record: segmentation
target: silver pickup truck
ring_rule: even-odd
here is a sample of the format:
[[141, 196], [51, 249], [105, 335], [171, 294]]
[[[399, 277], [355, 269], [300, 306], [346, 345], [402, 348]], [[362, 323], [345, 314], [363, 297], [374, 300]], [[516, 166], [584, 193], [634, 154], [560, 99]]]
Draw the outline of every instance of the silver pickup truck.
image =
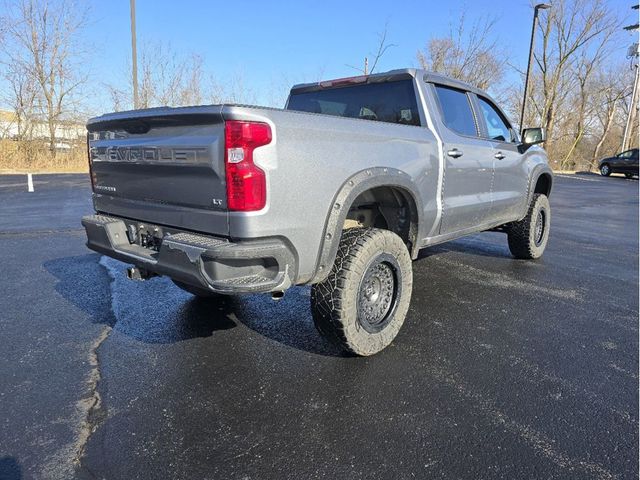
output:
[[251, 292], [269, 292], [277, 300], [292, 285], [311, 284], [311, 309], [316, 326], [323, 335], [356, 355], [371, 355], [390, 345], [404, 322], [412, 291], [412, 263], [421, 248], [485, 230], [506, 232], [509, 248], [516, 259], [540, 258], [548, 241], [550, 222], [549, 196], [553, 179], [544, 150], [536, 145], [544, 140], [541, 128], [524, 129], [521, 139], [501, 109], [485, 92], [447, 77], [415, 69], [402, 69], [379, 74], [293, 86], [285, 110], [238, 105], [215, 105], [178, 108], [158, 108], [108, 114], [90, 120], [87, 125], [90, 170], [96, 214], [82, 218], [90, 249], [134, 265], [127, 272], [135, 280], [164, 274], [193, 295], [210, 297]]

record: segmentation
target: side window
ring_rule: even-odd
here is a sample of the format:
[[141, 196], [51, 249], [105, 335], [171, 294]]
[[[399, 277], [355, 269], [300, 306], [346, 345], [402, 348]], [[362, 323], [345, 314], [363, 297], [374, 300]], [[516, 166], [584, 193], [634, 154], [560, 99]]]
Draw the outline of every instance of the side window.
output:
[[512, 142], [513, 138], [511, 130], [500, 112], [496, 109], [492, 103], [482, 97], [478, 97], [480, 108], [486, 124], [489, 138], [495, 140]]
[[619, 157], [624, 158], [628, 158], [632, 156], [633, 152], [632, 150], [624, 152], [620, 154], [619, 153]]
[[476, 136], [478, 135], [475, 121], [468, 96], [464, 91], [459, 90], [439, 85], [435, 85], [437, 95], [443, 115], [443, 120], [446, 126], [452, 130], [463, 135]]

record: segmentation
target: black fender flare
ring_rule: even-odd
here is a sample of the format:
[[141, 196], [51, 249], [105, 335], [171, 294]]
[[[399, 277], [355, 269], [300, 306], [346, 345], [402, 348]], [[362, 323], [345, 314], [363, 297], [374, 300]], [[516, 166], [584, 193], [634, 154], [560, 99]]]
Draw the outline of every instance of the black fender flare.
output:
[[383, 167], [376, 167], [360, 171], [348, 178], [336, 194], [328, 211], [316, 265], [315, 273], [309, 283], [317, 283], [323, 281], [329, 274], [336, 257], [341, 236], [342, 228], [349, 210], [355, 199], [362, 193], [375, 187], [393, 187], [399, 189], [412, 200], [412, 223], [416, 224], [415, 238], [412, 244], [411, 255], [413, 259], [418, 255], [420, 241], [423, 237], [423, 207], [420, 194], [410, 176], [404, 172], [393, 168]]
[[545, 174], [549, 176], [550, 185], [549, 186], [549, 194], [553, 187], [553, 173], [550, 167], [546, 164], [538, 164], [533, 168], [531, 173], [529, 176], [528, 194], [527, 201], [527, 208], [530, 203], [534, 193], [536, 184], [541, 176]]

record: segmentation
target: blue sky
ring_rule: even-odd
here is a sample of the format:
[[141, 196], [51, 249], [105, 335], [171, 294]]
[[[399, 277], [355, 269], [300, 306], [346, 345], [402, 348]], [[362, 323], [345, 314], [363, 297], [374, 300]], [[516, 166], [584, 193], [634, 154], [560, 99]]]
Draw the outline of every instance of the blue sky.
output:
[[[137, 0], [137, 17], [138, 43], [164, 41], [180, 52], [197, 52], [203, 56], [206, 69], [223, 82], [240, 73], [246, 85], [255, 90], [258, 102], [266, 103], [267, 89], [291, 83], [358, 74], [345, 64], [359, 64], [377, 47], [377, 35], [388, 21], [388, 41], [398, 46], [389, 49], [379, 64], [378, 71], [417, 65], [416, 50], [424, 46], [430, 37], [445, 35], [452, 24], [456, 25], [463, 11], [469, 24], [488, 14], [497, 17], [496, 34], [509, 53], [514, 64], [520, 67], [525, 65], [530, 32], [532, 9], [528, 0], [461, 1], [346, 1], [255, 1]], [[89, 66], [96, 91], [92, 98], [93, 109], [100, 111], [110, 108], [102, 82], [124, 81], [130, 55], [129, 0], [105, 1], [91, 1], [91, 22], [83, 37], [93, 53]], [[631, 22], [634, 18], [630, 0], [608, 0], [609, 6]], [[632, 39], [631, 35], [620, 48], [621, 56]]]

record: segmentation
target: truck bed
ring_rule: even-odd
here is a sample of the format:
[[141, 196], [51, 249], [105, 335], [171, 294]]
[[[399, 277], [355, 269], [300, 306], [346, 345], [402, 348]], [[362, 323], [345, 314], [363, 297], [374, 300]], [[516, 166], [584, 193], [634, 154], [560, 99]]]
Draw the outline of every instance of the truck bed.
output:
[[[313, 275], [326, 221], [336, 194], [349, 178], [360, 171], [378, 167], [394, 167], [417, 179], [419, 187], [436, 192], [439, 162], [436, 140], [428, 130], [421, 127], [261, 107], [225, 104], [193, 107], [149, 109], [108, 114], [93, 119], [88, 123], [94, 185], [94, 205], [98, 213], [234, 239], [282, 237], [284, 232], [298, 259], [296, 278], [303, 281]], [[224, 123], [228, 120], [247, 120], [264, 122], [272, 126], [273, 141], [255, 151], [255, 162], [265, 171], [268, 190], [266, 207], [258, 212], [229, 212], [226, 207], [224, 167]], [[435, 196], [432, 205], [425, 205], [425, 211], [435, 211]], [[434, 221], [435, 214], [424, 219], [426, 224]], [[299, 248], [307, 250], [305, 255], [298, 255]]]

